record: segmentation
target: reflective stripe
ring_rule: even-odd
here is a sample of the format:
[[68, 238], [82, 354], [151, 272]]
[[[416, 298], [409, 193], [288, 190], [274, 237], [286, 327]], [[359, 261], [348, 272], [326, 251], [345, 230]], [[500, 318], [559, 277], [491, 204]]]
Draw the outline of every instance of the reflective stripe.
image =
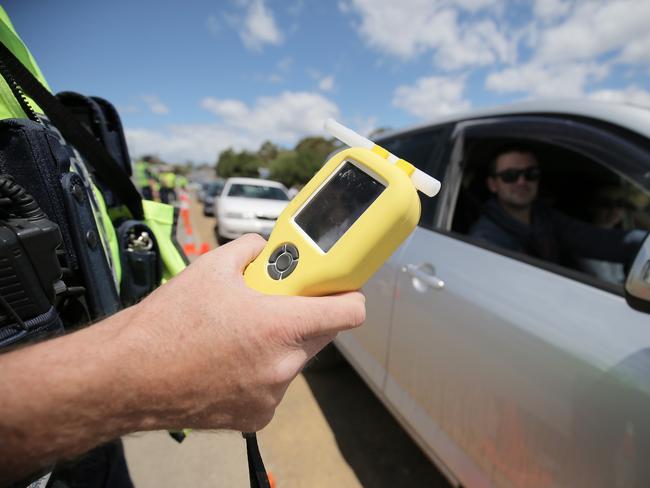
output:
[[[8, 16], [0, 5], [0, 39], [33, 75], [49, 90], [49, 87], [38, 66], [35, 60], [16, 32]], [[20, 105], [13, 95], [13, 93], [3, 78], [0, 76], [0, 119], [13, 118], [27, 118]], [[40, 114], [43, 113], [36, 103], [28, 96], [26, 95], [27, 100], [33, 109]]]
[[163, 282], [168, 280], [186, 267], [185, 261], [174, 244], [172, 237], [172, 233], [174, 230], [174, 206], [158, 202], [147, 200], [143, 200], [143, 208], [145, 216], [145, 222], [153, 231], [158, 243], [163, 264]]

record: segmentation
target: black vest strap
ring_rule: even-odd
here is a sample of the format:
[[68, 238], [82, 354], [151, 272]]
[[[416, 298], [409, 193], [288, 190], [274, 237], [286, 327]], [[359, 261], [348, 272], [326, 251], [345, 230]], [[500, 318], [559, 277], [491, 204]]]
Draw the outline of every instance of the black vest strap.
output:
[[87, 129], [72, 116], [64, 105], [42, 85], [39, 81], [4, 44], [0, 42], [0, 55], [3, 62], [9, 70], [22, 90], [31, 96], [61, 133], [68, 143], [72, 144], [81, 154], [86, 162], [119, 199], [130, 211], [134, 219], [143, 220], [144, 216], [141, 197], [128, 176], [121, 167]]

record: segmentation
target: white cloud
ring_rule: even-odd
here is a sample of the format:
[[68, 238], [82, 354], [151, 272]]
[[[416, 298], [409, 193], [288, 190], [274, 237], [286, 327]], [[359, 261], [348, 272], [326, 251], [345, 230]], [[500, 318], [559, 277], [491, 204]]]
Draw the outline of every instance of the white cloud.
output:
[[602, 101], [625, 103], [650, 108], [650, 92], [633, 85], [621, 90], [609, 89], [598, 90], [589, 94], [589, 98]]
[[257, 149], [264, 140], [252, 138], [250, 134], [215, 124], [171, 126], [160, 130], [140, 129], [126, 129], [125, 133], [130, 153], [135, 156], [146, 154], [156, 154], [164, 160], [172, 163], [188, 161], [215, 163], [220, 152], [229, 147], [233, 147], [237, 149]]
[[278, 45], [282, 43], [283, 39], [283, 35], [277, 26], [274, 18], [272, 14], [266, 7], [263, 0], [254, 0], [249, 4], [241, 29], [240, 36], [244, 44], [248, 49], [260, 51], [265, 44]]
[[135, 156], [147, 153], [156, 154], [168, 161], [176, 161], [215, 162], [219, 153], [226, 148], [257, 150], [264, 140], [271, 140], [278, 144], [293, 145], [302, 137], [310, 135], [324, 135], [323, 122], [328, 117], [338, 118], [340, 114], [338, 106], [318, 93], [302, 92], [285, 92], [275, 97], [260, 97], [252, 107], [239, 100], [207, 97], [201, 101], [201, 107], [220, 117], [222, 122], [212, 124], [174, 125], [161, 130], [135, 129], [126, 129], [130, 150]]
[[572, 63], [548, 65], [532, 62], [527, 64], [510, 68], [497, 72], [491, 73], [486, 79], [485, 86], [490, 90], [503, 93], [512, 92], [526, 93], [538, 97], [578, 97], [583, 95], [587, 84], [601, 79], [608, 74], [609, 70], [607, 66], [594, 63]]
[[460, 11], [465, 10], [475, 13], [491, 6], [491, 12], [498, 15], [503, 5], [502, 0], [472, 0], [454, 1], [448, 0], [433, 2], [426, 0], [404, 0], [398, 3], [391, 0], [351, 0], [350, 4], [346, 4], [340, 9], [344, 13], [356, 13], [360, 18], [359, 32], [362, 38], [371, 46], [385, 53], [406, 59], [427, 52], [433, 52], [436, 64], [445, 69], [456, 69], [467, 66], [481, 66], [496, 63], [512, 63], [516, 58], [517, 39], [508, 37], [492, 19], [462, 16]]
[[471, 105], [469, 101], [464, 98], [464, 89], [465, 81], [464, 77], [441, 77], [433, 76], [419, 79], [415, 84], [410, 86], [405, 85], [397, 87], [393, 99], [393, 105], [403, 109], [409, 113], [421, 118], [430, 118], [436, 115], [456, 112], [468, 109]]
[[334, 87], [335, 83], [334, 77], [330, 75], [330, 76], [323, 77], [319, 82], [318, 85], [320, 90], [326, 92], [332, 91]]
[[201, 103], [202, 107], [220, 117], [227, 126], [253, 134], [258, 134], [279, 143], [287, 143], [294, 142], [298, 137], [308, 134], [323, 134], [323, 121], [330, 116], [336, 118], [339, 114], [339, 109], [334, 103], [317, 93], [305, 92], [285, 92], [276, 97], [260, 97], [254, 106], [249, 107], [240, 101], [211, 98], [205, 98]]
[[586, 60], [593, 60], [599, 55], [611, 53], [622, 62], [650, 60], [650, 52], [647, 48], [650, 44], [650, 30], [647, 23], [650, 18], [650, 3], [646, 0], [625, 0], [609, 1], [601, 0], [599, 1], [577, 2], [575, 8], [566, 19], [558, 24], [546, 29], [541, 33], [539, 50], [535, 57], [544, 62], [560, 62]]
[[567, 14], [571, 7], [571, 2], [564, 0], [535, 0], [533, 12], [536, 17], [544, 21], [551, 21]]
[[456, 69], [468, 66], [481, 66], [490, 65], [498, 62], [507, 63], [513, 63], [516, 59], [517, 52], [516, 45], [516, 39], [508, 39], [505, 34], [499, 31], [495, 23], [491, 20], [484, 20], [464, 27], [456, 39], [452, 42], [444, 42], [439, 46], [435, 56], [438, 65], [446, 69]]
[[151, 113], [161, 115], [169, 113], [169, 109], [167, 105], [162, 102], [156, 95], [144, 95], [142, 98]]

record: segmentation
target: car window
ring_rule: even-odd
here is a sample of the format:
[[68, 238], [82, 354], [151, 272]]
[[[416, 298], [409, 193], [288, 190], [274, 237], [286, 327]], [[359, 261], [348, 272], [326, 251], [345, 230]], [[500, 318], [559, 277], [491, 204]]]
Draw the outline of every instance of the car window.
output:
[[[464, 145], [461, 179], [451, 221], [451, 234], [464, 236], [468, 241], [534, 264], [548, 265], [551, 270], [567, 273], [571, 276], [620, 292], [625, 278], [625, 268], [634, 257], [637, 248], [650, 226], [650, 191], [637, 183], [635, 179], [613, 169], [618, 167], [616, 160], [600, 160], [596, 152], [589, 154], [566, 143], [554, 144], [546, 140], [494, 137], [467, 138]], [[516, 184], [504, 182], [509, 174], [497, 171], [494, 157], [510, 150], [529, 154], [527, 161], [533, 161], [539, 172], [531, 175], [540, 177], [538, 181], [527, 182], [528, 176], [519, 170]], [[523, 224], [516, 211], [516, 195], [507, 192], [522, 191], [530, 182], [535, 188], [535, 196], [531, 203], [528, 224]], [[499, 168], [507, 167], [509, 163], [502, 159]]]
[[[438, 126], [431, 128], [402, 134], [384, 139], [378, 139], [377, 143], [396, 156], [409, 162], [421, 170], [432, 175], [436, 159], [440, 154], [448, 138], [449, 126]], [[419, 193], [422, 211], [419, 225], [429, 227], [435, 213], [437, 198], [431, 199]]]
[[222, 182], [219, 182], [215, 183], [211, 183], [207, 190], [208, 195], [213, 196], [215, 197], [220, 195], [224, 187], [224, 183]]
[[239, 197], [274, 200], [287, 201], [289, 200], [288, 196], [281, 188], [260, 185], [248, 184], [240, 184], [236, 183], [231, 185], [227, 196], [234, 197]]

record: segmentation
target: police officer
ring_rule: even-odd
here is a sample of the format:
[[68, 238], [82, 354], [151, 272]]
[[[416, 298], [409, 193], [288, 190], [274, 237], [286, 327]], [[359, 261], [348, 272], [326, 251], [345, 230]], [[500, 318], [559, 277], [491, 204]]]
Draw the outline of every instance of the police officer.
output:
[[151, 169], [151, 162], [149, 157], [145, 156], [134, 163], [134, 177], [135, 183], [141, 193], [143, 198], [150, 200], [154, 200], [154, 187], [156, 178], [155, 174]]

